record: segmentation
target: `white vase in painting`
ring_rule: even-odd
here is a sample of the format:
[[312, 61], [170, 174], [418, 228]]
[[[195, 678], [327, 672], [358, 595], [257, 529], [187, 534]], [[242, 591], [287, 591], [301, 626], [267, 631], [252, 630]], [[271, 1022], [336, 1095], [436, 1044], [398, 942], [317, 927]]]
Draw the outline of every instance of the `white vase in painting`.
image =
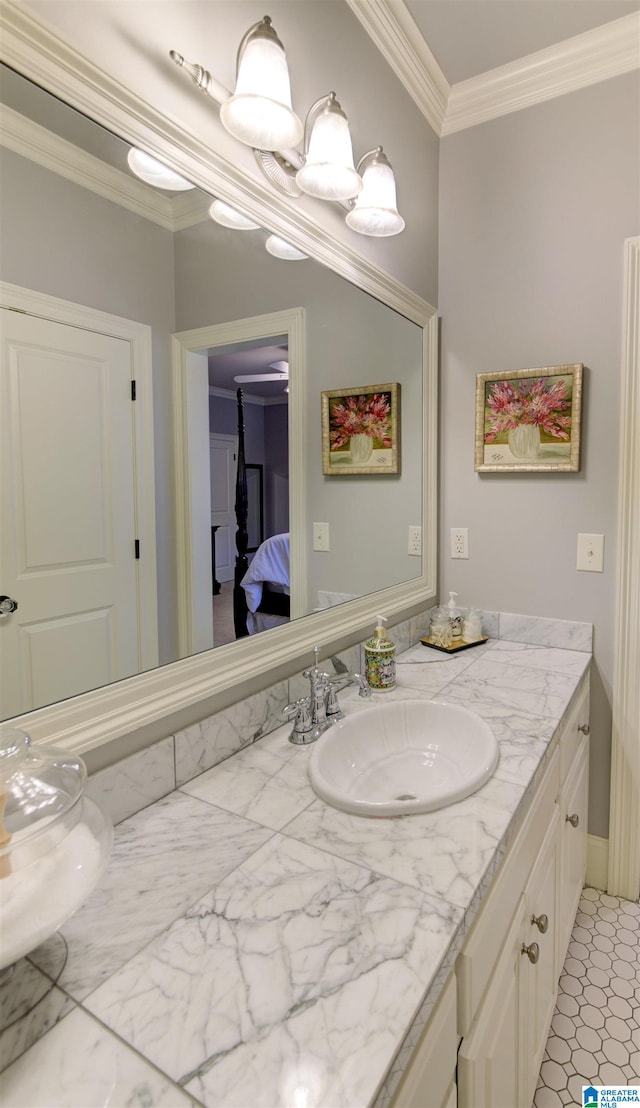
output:
[[508, 438], [509, 448], [514, 457], [520, 459], [533, 459], [538, 456], [540, 447], [540, 430], [538, 425], [522, 423], [517, 426], [509, 430]]
[[370, 459], [373, 451], [373, 438], [365, 434], [351, 435], [350, 442], [350, 454], [352, 465], [363, 465]]

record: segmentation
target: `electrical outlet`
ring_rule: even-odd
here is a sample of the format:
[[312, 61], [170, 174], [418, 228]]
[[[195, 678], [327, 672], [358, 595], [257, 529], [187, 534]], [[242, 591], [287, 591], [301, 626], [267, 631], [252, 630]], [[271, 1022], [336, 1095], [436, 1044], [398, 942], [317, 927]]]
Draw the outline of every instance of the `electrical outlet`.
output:
[[420, 556], [422, 552], [422, 528], [419, 526], [409, 526], [408, 531], [408, 554], [412, 556]]
[[312, 526], [313, 528], [313, 549], [316, 551], [329, 551], [330, 547], [329, 530], [329, 523], [324, 523], [314, 522]]
[[577, 570], [597, 572], [603, 572], [604, 548], [604, 534], [583, 534], [579, 533], [577, 547]]
[[454, 559], [469, 559], [468, 527], [452, 527], [450, 531], [450, 556]]

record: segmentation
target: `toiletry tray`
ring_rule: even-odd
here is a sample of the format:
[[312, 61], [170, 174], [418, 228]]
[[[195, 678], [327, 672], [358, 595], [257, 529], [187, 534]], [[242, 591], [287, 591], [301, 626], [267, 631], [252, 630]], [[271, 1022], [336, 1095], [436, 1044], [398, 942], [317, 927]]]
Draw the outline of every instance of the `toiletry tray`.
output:
[[424, 637], [419, 640], [424, 645], [443, 652], [447, 654], [454, 654], [465, 649], [477, 646], [488, 641], [489, 636], [483, 635], [478, 640], [471, 642], [465, 642], [460, 637], [452, 640], [451, 646], [447, 647], [435, 644], [429, 637]]

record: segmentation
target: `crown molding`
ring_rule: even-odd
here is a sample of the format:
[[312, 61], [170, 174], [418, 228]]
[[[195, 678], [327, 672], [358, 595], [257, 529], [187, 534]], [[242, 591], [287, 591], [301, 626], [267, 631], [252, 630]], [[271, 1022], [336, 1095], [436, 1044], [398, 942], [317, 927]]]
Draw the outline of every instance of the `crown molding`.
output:
[[470, 79], [450, 85], [402, 0], [346, 0], [350, 7], [437, 135], [444, 136], [479, 124], [631, 71], [640, 67], [640, 12], [634, 13]]
[[172, 197], [153, 191], [133, 177], [106, 163], [10, 108], [3, 106], [0, 116], [0, 145], [140, 216], [173, 232], [198, 223], [207, 218], [209, 201], [194, 191], [182, 193]]
[[[281, 399], [278, 397], [264, 397], [249, 393], [243, 389], [243, 404], [251, 404], [262, 407], [288, 405], [288, 398]], [[209, 395], [222, 399], [226, 399], [236, 403], [236, 392], [222, 387], [209, 385]]]
[[405, 5], [394, 0], [346, 0], [349, 6], [398, 77], [436, 134], [441, 135], [450, 91], [450, 85]]
[[442, 132], [446, 135], [589, 86], [636, 69], [640, 66], [640, 12], [637, 12], [478, 76], [452, 86]]

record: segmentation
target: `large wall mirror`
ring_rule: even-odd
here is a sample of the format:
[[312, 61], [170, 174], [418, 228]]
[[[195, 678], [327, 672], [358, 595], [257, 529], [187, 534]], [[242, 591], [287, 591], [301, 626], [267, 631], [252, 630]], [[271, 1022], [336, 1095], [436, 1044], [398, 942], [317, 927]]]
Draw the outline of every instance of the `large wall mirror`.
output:
[[[25, 78], [42, 43], [31, 40], [17, 69], [2, 70], [3, 203], [12, 211], [3, 221], [1, 268], [3, 303], [19, 310], [3, 313], [3, 374], [16, 383], [15, 345], [31, 353], [21, 390], [20, 443], [14, 423], [6, 471], [14, 478], [19, 457], [20, 508], [14, 486], [10, 500], [30, 547], [29, 582], [2, 582], [2, 593], [26, 588], [18, 603], [30, 633], [20, 632], [8, 648], [8, 620], [0, 628], [3, 686], [10, 690], [0, 716], [18, 717], [34, 736], [88, 754], [133, 732], [151, 735], [172, 712], [192, 719], [290, 671], [295, 660], [305, 665], [311, 645], [352, 640], [381, 605], [391, 615], [408, 612], [435, 592], [435, 312], [394, 282], [296, 223], [280, 200], [261, 208], [260, 229], [244, 233], [221, 226], [208, 217], [213, 197], [234, 201], [236, 187], [203, 152], [197, 160], [177, 147], [176, 167], [198, 186], [180, 193], [154, 189], [131, 175], [126, 162], [133, 136], [168, 161], [162, 118], [136, 118], [137, 136], [130, 135], [123, 104], [118, 136], [103, 117], [106, 77], [97, 74], [91, 92], [94, 120], [61, 99], [56, 62], [49, 60], [36, 85]], [[291, 540], [291, 621], [236, 642], [228, 612], [235, 526], [230, 514], [237, 415], [236, 377], [258, 379], [242, 383], [247, 462], [252, 470], [252, 527], [265, 539], [287, 532]], [[320, 392], [372, 386], [386, 382], [399, 384], [400, 474], [323, 476]], [[87, 581], [101, 543], [134, 543], [132, 582], [121, 586], [131, 625], [120, 632], [123, 658], [113, 662], [119, 643], [107, 618], [86, 619], [85, 650], [76, 650], [71, 634], [54, 639], [41, 632], [48, 619], [46, 587], [55, 592], [73, 542], [79, 542], [84, 612], [108, 608], [100, 596], [106, 574], [98, 574], [97, 600], [89, 600]], [[308, 257], [289, 263], [264, 250], [269, 229], [282, 231], [281, 220]], [[134, 362], [137, 410], [104, 390], [119, 380], [117, 361], [126, 347], [122, 378], [128, 388]], [[133, 526], [104, 524], [108, 508], [120, 487]], [[99, 365], [92, 382], [57, 375], [61, 362], [87, 366]], [[423, 527], [423, 557], [408, 554], [408, 527]], [[99, 347], [75, 347], [68, 328], [101, 337]], [[314, 550], [314, 523], [329, 524], [329, 550]], [[33, 665], [26, 684], [15, 666], [26, 641]], [[52, 323], [67, 327], [62, 345], [51, 344]], [[79, 467], [74, 437], [83, 441], [87, 462]], [[254, 216], [260, 198], [242, 196]]]

